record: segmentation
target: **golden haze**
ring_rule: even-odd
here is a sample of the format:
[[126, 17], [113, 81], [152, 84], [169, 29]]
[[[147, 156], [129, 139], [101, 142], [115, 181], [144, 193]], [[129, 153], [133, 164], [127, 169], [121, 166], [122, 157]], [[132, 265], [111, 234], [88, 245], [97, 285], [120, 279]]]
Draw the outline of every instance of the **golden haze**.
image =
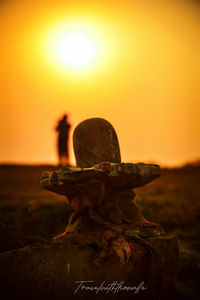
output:
[[[198, 82], [199, 45], [198, 41], [199, 23], [198, 19], [199, 7], [196, 1], [167, 0], [115, 1], [72, 1], [71, 5], [63, 1], [4, 1], [0, 3], [1, 53], [0, 57], [1, 95], [1, 137], [0, 158], [1, 162], [33, 163], [53, 163], [57, 161], [55, 145], [56, 137], [54, 130], [57, 119], [66, 111], [74, 128], [80, 121], [92, 117], [103, 117], [110, 121], [118, 133], [123, 161], [151, 161], [170, 166], [177, 165], [200, 158], [200, 144], [199, 140], [200, 124], [199, 112], [200, 108]], [[57, 34], [68, 26], [76, 26], [90, 32], [94, 37], [99, 48], [99, 54], [94, 62], [78, 71], [58, 62], [53, 54]]]

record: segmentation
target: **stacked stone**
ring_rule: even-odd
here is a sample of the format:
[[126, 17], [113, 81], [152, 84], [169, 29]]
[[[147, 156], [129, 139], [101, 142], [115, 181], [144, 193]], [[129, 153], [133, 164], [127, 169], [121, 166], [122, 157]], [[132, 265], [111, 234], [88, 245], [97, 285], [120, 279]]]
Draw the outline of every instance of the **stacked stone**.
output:
[[[167, 236], [160, 225], [146, 220], [140, 213], [134, 200], [135, 195], [133, 189], [145, 185], [160, 176], [160, 169], [159, 165], [139, 163], [121, 163], [120, 149], [116, 133], [111, 124], [104, 119], [94, 118], [83, 122], [75, 129], [73, 138], [75, 155], [78, 167], [68, 167], [56, 172], [46, 172], [42, 177], [41, 184], [46, 189], [67, 196], [72, 212], [66, 231], [53, 239], [65, 236], [84, 247], [88, 246], [94, 248], [93, 259], [96, 268], [106, 268], [109, 259], [111, 267], [113, 257], [118, 258], [118, 263], [123, 265], [126, 275], [124, 280], [132, 280], [138, 282], [140, 278], [147, 281], [149, 288], [143, 295], [141, 299], [157, 299], [161, 296], [163, 300], [172, 284], [177, 265], [178, 249], [176, 238]], [[89, 265], [86, 272], [89, 279], [91, 272]], [[118, 272], [114, 277], [119, 279], [122, 275]], [[137, 253], [137, 247], [141, 248]]]
[[121, 163], [120, 151], [116, 133], [110, 123], [102, 119], [97, 118], [87, 120], [78, 125], [74, 132], [74, 145], [77, 167], [62, 169], [56, 172], [44, 172], [41, 181], [42, 187], [48, 190], [67, 197], [72, 211], [66, 230], [47, 244], [38, 244], [1, 254], [0, 265], [2, 276], [0, 284], [2, 299], [46, 299], [50, 300], [77, 299], [122, 299], [126, 298], [142, 300], [170, 299], [175, 274], [178, 262], [178, 247], [176, 238], [167, 236], [160, 225], [147, 221], [140, 213], [135, 202], [133, 189], [144, 185], [160, 176], [160, 168], [156, 165], [140, 163], [136, 164], [128, 163]]
[[[70, 223], [67, 227], [65, 233], [70, 232], [76, 232], [78, 241], [81, 235], [90, 236], [91, 230], [91, 226], [97, 233], [97, 227], [102, 234], [96, 236], [103, 240], [107, 230], [111, 231], [120, 232], [128, 239], [135, 238], [147, 238], [162, 235], [164, 232], [160, 225], [147, 221], [140, 213], [134, 201], [135, 194], [132, 189], [143, 185], [151, 181], [160, 175], [160, 166], [140, 163], [136, 164], [128, 163], [116, 163], [104, 162], [89, 168], [76, 168], [68, 167], [56, 172], [46, 172], [42, 177], [41, 181], [43, 188], [54, 192], [60, 194], [67, 196], [72, 210], [72, 216], [70, 219]], [[103, 225], [99, 228], [97, 225], [99, 224]], [[108, 245], [112, 242], [108, 240]], [[96, 240], [96, 243], [101, 243]]]

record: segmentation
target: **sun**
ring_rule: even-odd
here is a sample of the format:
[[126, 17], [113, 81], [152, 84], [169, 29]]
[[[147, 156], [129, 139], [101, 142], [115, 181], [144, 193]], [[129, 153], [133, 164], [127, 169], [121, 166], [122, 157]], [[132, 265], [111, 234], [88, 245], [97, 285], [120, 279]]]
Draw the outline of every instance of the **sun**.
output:
[[52, 24], [48, 29], [44, 31], [43, 40], [41, 44], [43, 49], [42, 50], [43, 56], [48, 65], [58, 72], [58, 74], [71, 75], [76, 77], [80, 75], [88, 76], [91, 74], [96, 74], [101, 71], [106, 64], [109, 55], [108, 46], [106, 35], [101, 26], [90, 19], [74, 18], [67, 20], [63, 20], [57, 23]]
[[93, 63], [96, 57], [97, 53], [97, 51], [96, 46], [94, 41], [90, 35], [86, 33], [78, 31], [77, 32], [73, 31], [75, 32], [70, 32], [63, 35], [58, 38], [57, 43], [55, 49], [55, 55], [59, 61], [65, 65], [67, 65], [72, 68], [76, 68], [76, 69], [85, 67]]

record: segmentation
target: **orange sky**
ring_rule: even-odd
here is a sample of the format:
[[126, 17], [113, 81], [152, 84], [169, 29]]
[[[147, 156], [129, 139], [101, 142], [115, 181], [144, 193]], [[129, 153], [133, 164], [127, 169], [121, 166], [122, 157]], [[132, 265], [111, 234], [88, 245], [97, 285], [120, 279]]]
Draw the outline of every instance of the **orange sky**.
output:
[[[200, 116], [199, 81], [199, 8], [198, 1], [170, 0], [76, 1], [39, 1], [5, 0], [0, 2], [0, 26], [1, 30], [0, 45], [0, 68], [1, 86], [0, 90], [1, 108], [0, 115], [1, 121], [0, 162], [33, 163], [56, 163], [57, 159], [55, 146], [56, 136], [54, 129], [57, 120], [65, 112], [69, 113], [69, 117], [73, 126], [71, 133], [76, 125], [84, 119], [94, 117], [103, 117], [112, 123], [118, 134], [123, 161], [133, 161], [156, 162], [162, 165], [169, 166], [179, 165], [200, 158]], [[49, 41], [68, 21], [91, 31], [101, 46], [99, 59], [87, 69], [76, 72], [60, 64], [52, 54], [52, 45]], [[73, 162], [72, 150], [71, 148], [71, 159]]]

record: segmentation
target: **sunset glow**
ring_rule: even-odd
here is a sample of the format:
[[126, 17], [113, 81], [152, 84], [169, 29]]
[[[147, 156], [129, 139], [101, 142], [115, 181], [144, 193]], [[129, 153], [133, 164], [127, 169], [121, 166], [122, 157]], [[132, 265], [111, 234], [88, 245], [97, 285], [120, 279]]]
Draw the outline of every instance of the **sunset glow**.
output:
[[83, 33], [76, 32], [72, 32], [65, 36], [59, 38], [58, 42], [56, 46], [56, 54], [61, 62], [65, 63], [74, 68], [84, 67], [86, 65], [90, 64], [94, 58], [95, 56], [95, 46], [91, 38], [86, 35]]
[[98, 43], [95, 38], [91, 33], [81, 29], [66, 27], [66, 29], [61, 31], [57, 30], [59, 32], [53, 32], [52, 37], [50, 32], [50, 40], [47, 51], [50, 51], [51, 59], [56, 61], [60, 65], [67, 68], [74, 69], [78, 70], [90, 67], [93, 65], [98, 58], [98, 53], [100, 46], [98, 48]]
[[[200, 109], [198, 81], [199, 43], [198, 1], [180, 0], [138, 0], [134, 1], [124, 0], [117, 1], [111, 0], [106, 1], [78, 0], [69, 2], [61, 0], [49, 1], [3, 0], [0, 4], [1, 51], [0, 60], [0, 71], [2, 107], [0, 111], [1, 125], [0, 131], [1, 137], [1, 162], [57, 163], [55, 123], [64, 113], [68, 113], [71, 126], [70, 139], [76, 125], [85, 119], [95, 117], [102, 117], [112, 123], [118, 134], [123, 161], [151, 161], [170, 166], [179, 165], [191, 160], [200, 159], [200, 145], [199, 140], [200, 124], [199, 113]], [[70, 156], [74, 162], [71, 141]]]

